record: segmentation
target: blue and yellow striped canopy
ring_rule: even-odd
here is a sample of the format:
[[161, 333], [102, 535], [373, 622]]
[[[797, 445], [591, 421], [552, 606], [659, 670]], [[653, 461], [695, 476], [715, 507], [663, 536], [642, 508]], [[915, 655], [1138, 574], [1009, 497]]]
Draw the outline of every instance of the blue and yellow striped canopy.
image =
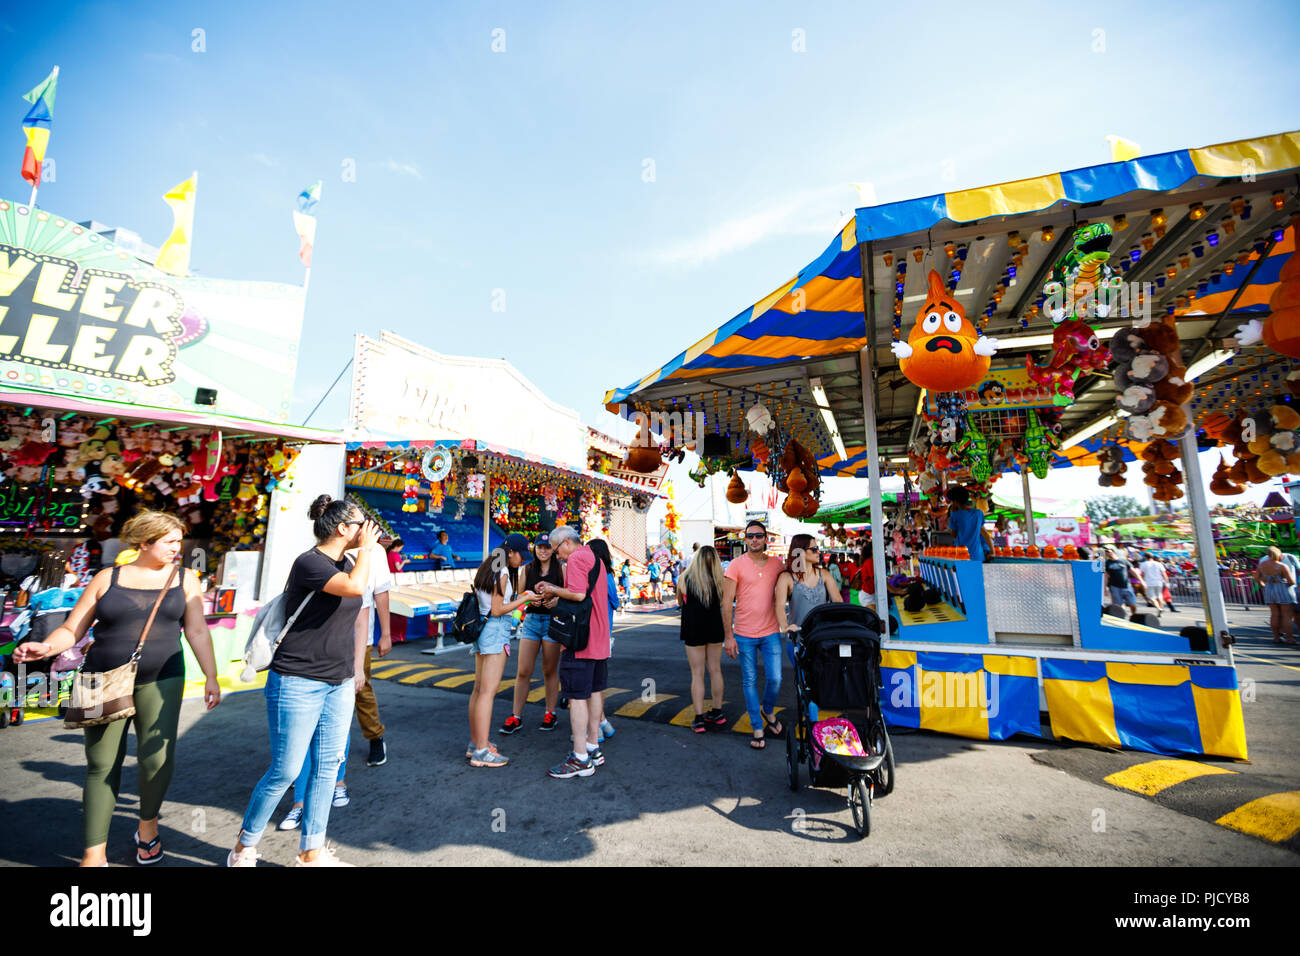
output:
[[1199, 178], [1218, 179], [1269, 174], [1300, 168], [1300, 132], [1292, 132], [1080, 168], [1023, 180], [860, 208], [823, 252], [794, 277], [659, 368], [626, 387], [608, 390], [604, 401], [611, 412], [656, 384], [787, 365], [795, 362], [857, 351], [866, 344], [861, 263], [858, 242], [879, 242], [928, 231], [936, 227], [1041, 212], [1059, 204], [1093, 204], [1138, 191], [1165, 192], [1189, 185]]

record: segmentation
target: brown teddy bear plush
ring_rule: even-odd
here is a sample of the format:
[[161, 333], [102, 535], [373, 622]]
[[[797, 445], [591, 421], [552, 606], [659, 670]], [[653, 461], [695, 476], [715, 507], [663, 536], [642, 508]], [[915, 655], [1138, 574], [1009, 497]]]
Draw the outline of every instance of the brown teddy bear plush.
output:
[[1099, 454], [1099, 485], [1103, 487], [1120, 487], [1126, 484], [1125, 474], [1128, 464], [1124, 461], [1122, 448], [1116, 445], [1105, 447]]
[[1154, 321], [1147, 327], [1138, 331], [1140, 335], [1150, 349], [1171, 358], [1176, 361], [1180, 346], [1179, 335], [1176, 327], [1170, 317], [1166, 317], [1164, 321]]
[[1143, 415], [1133, 415], [1128, 420], [1128, 432], [1131, 438], [1138, 441], [1148, 441], [1159, 438], [1178, 439], [1185, 433], [1189, 425], [1188, 417], [1183, 407], [1166, 401], [1160, 401], [1155, 404], [1150, 411]]
[[1194, 391], [1194, 384], [1183, 380], [1181, 375], [1176, 376], [1171, 368], [1170, 374], [1154, 385], [1155, 396], [1159, 400], [1181, 406], [1186, 404], [1192, 398]]

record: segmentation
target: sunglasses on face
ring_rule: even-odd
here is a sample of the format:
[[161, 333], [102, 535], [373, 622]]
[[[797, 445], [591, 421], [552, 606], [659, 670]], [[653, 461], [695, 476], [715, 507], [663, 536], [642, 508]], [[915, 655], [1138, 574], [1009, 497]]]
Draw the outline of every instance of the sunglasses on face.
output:
[[744, 536], [747, 538], [758, 539], [765, 539], [769, 536], [765, 533], [748, 533]]

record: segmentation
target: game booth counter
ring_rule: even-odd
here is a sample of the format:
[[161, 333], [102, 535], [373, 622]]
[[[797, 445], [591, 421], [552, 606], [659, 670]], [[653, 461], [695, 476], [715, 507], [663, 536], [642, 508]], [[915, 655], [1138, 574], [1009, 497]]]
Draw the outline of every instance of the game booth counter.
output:
[[[566, 523], [579, 529], [584, 540], [600, 537], [611, 542], [614, 527], [643, 516], [659, 493], [642, 484], [574, 466], [533, 453], [470, 439], [348, 442], [346, 490], [388, 533], [401, 538], [413, 567], [398, 573], [390, 600], [391, 612], [407, 618], [407, 640], [431, 636], [438, 639], [431, 652], [454, 649], [442, 641], [449, 623], [484, 557], [500, 546], [508, 533], [521, 533], [531, 541], [539, 534]], [[448, 531], [455, 567], [434, 569], [433, 548], [441, 531]], [[617, 564], [624, 552], [611, 546]]]
[[[253, 689], [235, 679], [255, 609], [281, 589], [294, 559], [314, 544], [306, 508], [316, 493], [342, 494], [343, 435], [287, 424], [304, 306], [304, 289], [293, 285], [170, 275], [137, 256], [138, 246], [115, 241], [124, 232], [0, 200], [0, 526], [0, 588], [6, 592], [0, 644], [11, 676], [8, 652], [27, 594], [17, 588], [50, 550], [67, 559], [78, 544], [97, 535], [113, 540], [131, 514], [144, 507], [176, 513], [188, 528], [181, 557], [185, 566], [199, 572], [207, 588], [208, 617], [226, 691]], [[203, 677], [184, 641], [188, 697], [201, 693]], [[69, 588], [61, 598], [69, 606], [79, 591]]]
[[[1101, 614], [1103, 568], [1069, 550], [1027, 548], [1023, 559], [1001, 550], [985, 564], [942, 537], [950, 516], [943, 489], [961, 483], [978, 499], [1007, 470], [1021, 474], [1025, 530], [1037, 537], [1030, 481], [1045, 479], [1053, 466], [1098, 465], [1103, 486], [1118, 487], [1137, 476], [1159, 502], [1188, 496], [1202, 575], [1214, 565], [1214, 546], [1197, 454], [1201, 444], [1231, 449], [1210, 488], [1220, 496], [1287, 472], [1300, 473], [1300, 417], [1290, 408], [1300, 347], [1300, 266], [1293, 257], [1300, 133], [1288, 133], [1071, 169], [1025, 180], [859, 208], [821, 255], [791, 279], [657, 370], [606, 395], [607, 408], [662, 413], [684, 407], [704, 413], [708, 435], [727, 436], [730, 469], [764, 468], [778, 483], [798, 490], [800, 512], [817, 514], [817, 475], [867, 476], [869, 499], [877, 596], [886, 593], [890, 573], [920, 587], [888, 609], [897, 622], [882, 649], [886, 715], [894, 724], [993, 740], [1021, 733], [1157, 752], [1246, 758], [1246, 740], [1221, 593], [1206, 589], [1206, 631], [1184, 637]], [[925, 509], [884, 505], [880, 478], [894, 472], [923, 497]]]

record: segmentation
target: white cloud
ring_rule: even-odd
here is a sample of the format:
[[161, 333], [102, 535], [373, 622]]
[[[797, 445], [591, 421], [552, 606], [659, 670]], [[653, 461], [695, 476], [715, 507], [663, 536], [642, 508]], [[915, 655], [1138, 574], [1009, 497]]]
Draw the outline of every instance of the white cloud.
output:
[[722, 256], [734, 253], [772, 238], [808, 235], [830, 237], [843, 225], [853, 208], [853, 191], [847, 184], [797, 194], [766, 204], [760, 211], [725, 221], [696, 236], [678, 241], [649, 253], [648, 258], [659, 265], [697, 267]]
[[277, 160], [260, 152], [250, 153], [250, 158], [254, 161], [266, 167], [273, 167], [279, 164]]
[[391, 158], [384, 161], [383, 166], [388, 170], [422, 180], [423, 176], [420, 170], [415, 164], [409, 163], [401, 163]]

